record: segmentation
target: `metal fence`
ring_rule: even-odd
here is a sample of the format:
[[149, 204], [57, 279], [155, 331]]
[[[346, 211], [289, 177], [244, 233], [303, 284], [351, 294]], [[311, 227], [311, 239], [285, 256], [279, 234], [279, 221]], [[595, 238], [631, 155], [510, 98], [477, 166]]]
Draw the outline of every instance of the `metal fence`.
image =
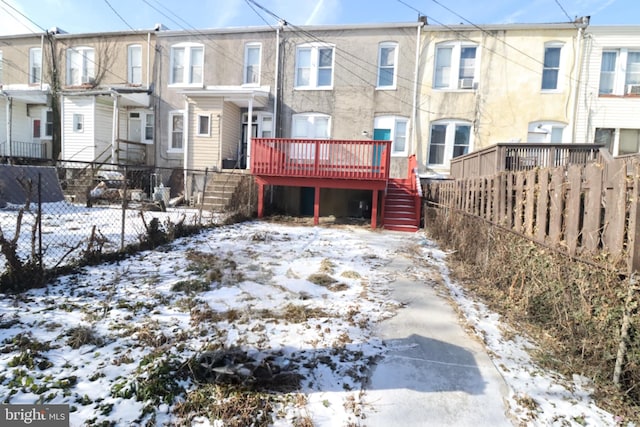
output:
[[214, 174], [206, 170], [167, 169], [104, 164], [63, 162], [54, 167], [18, 166], [1, 165], [0, 170], [0, 247], [3, 255], [0, 259], [0, 274], [10, 266], [12, 251], [20, 263], [38, 264], [42, 270], [73, 264], [104, 254], [118, 252], [130, 246], [142, 244], [155, 236], [172, 237], [177, 231], [209, 226], [224, 221], [230, 212], [216, 212], [205, 205], [203, 196], [207, 182]]

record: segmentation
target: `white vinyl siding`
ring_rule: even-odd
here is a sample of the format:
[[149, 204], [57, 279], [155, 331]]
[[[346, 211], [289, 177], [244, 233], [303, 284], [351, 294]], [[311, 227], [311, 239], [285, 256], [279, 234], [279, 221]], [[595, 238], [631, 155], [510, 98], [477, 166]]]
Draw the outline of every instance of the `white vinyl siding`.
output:
[[221, 148], [222, 159], [237, 159], [238, 153], [238, 143], [240, 142], [242, 129], [240, 125], [242, 118], [241, 111], [239, 107], [232, 103], [226, 103], [222, 117], [221, 139], [224, 143]]
[[[102, 140], [97, 137], [94, 140], [94, 119], [96, 106], [94, 97], [64, 97], [62, 112], [64, 112], [62, 134], [63, 132], [63, 158], [66, 160], [87, 161], [88, 162], [96, 160], [96, 156], [104, 150], [111, 142], [111, 132], [107, 135], [102, 135]], [[82, 115], [84, 119], [83, 123], [84, 131], [80, 133], [74, 130], [74, 116]], [[107, 123], [111, 123], [111, 117], [105, 114], [102, 119], [107, 118]]]
[[[197, 99], [197, 103], [190, 109], [189, 126], [188, 159], [190, 167], [201, 169], [208, 168], [219, 165], [220, 142], [218, 138], [220, 134], [220, 121], [217, 117], [222, 116], [222, 110], [223, 102], [221, 98], [212, 98], [204, 97]], [[207, 133], [200, 133], [203, 117], [208, 122]]]

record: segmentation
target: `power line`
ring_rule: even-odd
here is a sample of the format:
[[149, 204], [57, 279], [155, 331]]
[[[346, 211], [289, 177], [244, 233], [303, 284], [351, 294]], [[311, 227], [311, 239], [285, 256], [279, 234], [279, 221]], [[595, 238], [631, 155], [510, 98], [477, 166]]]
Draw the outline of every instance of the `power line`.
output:
[[104, 1], [107, 5], [113, 12], [126, 26], [135, 31], [133, 27], [123, 18], [111, 4], [109, 1], [110, 0], [104, 0]]
[[[39, 25], [30, 18], [14, 7], [5, 0], [0, 0], [3, 4], [11, 9], [40, 29], [44, 32], [46, 32], [46, 29], [45, 29]], [[31, 32], [35, 34], [35, 32], [31, 29], [29, 29]], [[16, 17], [12, 15], [19, 23], [20, 21], [15, 18]], [[28, 28], [25, 24], [21, 22], [24, 26]]]

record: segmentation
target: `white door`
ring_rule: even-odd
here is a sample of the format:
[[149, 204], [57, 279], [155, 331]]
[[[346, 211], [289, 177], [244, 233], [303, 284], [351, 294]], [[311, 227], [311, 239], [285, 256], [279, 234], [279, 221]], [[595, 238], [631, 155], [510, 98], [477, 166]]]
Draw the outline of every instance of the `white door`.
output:
[[139, 112], [131, 112], [129, 115], [128, 138], [127, 139], [134, 142], [143, 142], [142, 137], [142, 123], [141, 118]]

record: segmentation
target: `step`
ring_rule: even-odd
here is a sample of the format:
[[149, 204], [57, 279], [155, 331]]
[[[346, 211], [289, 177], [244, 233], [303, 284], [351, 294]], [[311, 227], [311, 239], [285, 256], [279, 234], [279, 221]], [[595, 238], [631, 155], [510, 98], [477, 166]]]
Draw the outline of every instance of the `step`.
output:
[[387, 217], [385, 214], [384, 222], [385, 226], [386, 224], [399, 225], [415, 225], [419, 222], [413, 217], [398, 217], [394, 218], [392, 217]]
[[386, 230], [396, 231], [409, 232], [417, 232], [419, 228], [417, 227], [419, 226], [411, 225], [390, 225], [386, 224], [382, 227]]

